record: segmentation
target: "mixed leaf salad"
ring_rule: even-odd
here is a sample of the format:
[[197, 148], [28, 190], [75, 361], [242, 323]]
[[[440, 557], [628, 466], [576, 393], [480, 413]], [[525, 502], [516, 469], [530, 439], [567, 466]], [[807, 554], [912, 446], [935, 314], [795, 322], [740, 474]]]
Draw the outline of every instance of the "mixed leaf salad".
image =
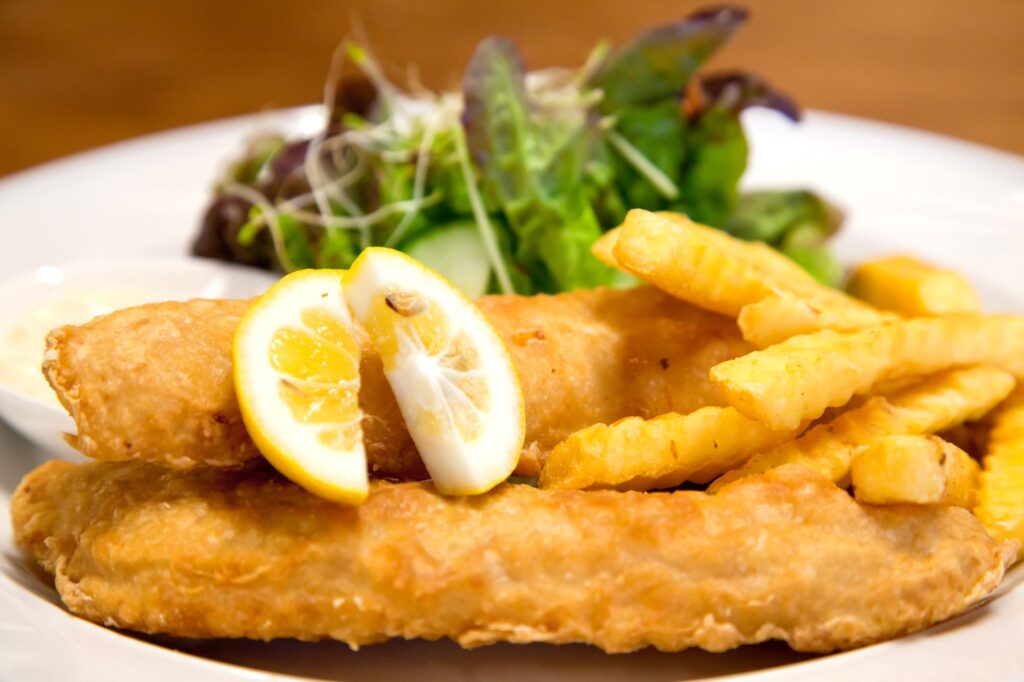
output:
[[840, 270], [824, 244], [840, 223], [840, 215], [821, 198], [806, 190], [741, 193], [738, 184], [748, 162], [748, 144], [739, 114], [748, 106], [768, 107], [795, 121], [801, 116], [795, 102], [756, 76], [743, 72], [696, 73], [747, 19], [747, 11], [732, 6], [702, 10], [679, 22], [648, 31], [616, 50], [600, 44], [581, 68], [527, 71], [517, 46], [500, 36], [486, 39], [476, 49], [457, 92], [434, 93], [415, 86], [404, 91], [388, 80], [365, 46], [346, 42], [342, 54], [362, 75], [327, 81], [327, 125], [316, 137], [296, 141], [273, 135], [253, 139], [219, 184], [193, 249], [199, 255], [286, 271], [303, 268], [346, 268], [367, 245], [385, 245], [405, 251], [445, 274], [470, 295], [495, 292], [527, 294], [626, 284], [629, 278], [594, 259], [589, 248], [602, 232], [619, 224], [629, 208], [676, 211], [744, 238], [768, 242], [828, 283], [836, 280]]

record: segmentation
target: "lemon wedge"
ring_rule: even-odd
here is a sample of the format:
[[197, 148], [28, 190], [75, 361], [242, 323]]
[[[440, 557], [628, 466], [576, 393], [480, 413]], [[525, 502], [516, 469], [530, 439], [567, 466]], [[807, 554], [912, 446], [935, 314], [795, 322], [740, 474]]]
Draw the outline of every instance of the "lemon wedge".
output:
[[357, 505], [368, 496], [368, 477], [358, 401], [360, 349], [359, 334], [353, 324], [342, 293], [342, 271], [306, 270], [289, 274], [267, 291], [243, 316], [233, 339], [234, 382], [244, 422], [259, 451], [277, 470], [306, 489], [327, 499]]
[[437, 489], [443, 494], [470, 495], [483, 493], [507, 478], [516, 467], [524, 439], [524, 403], [518, 375], [500, 336], [475, 304], [442, 276], [401, 252], [373, 246], [364, 250], [344, 277], [344, 296], [356, 321], [364, 327], [381, 356], [385, 372], [413, 440]]

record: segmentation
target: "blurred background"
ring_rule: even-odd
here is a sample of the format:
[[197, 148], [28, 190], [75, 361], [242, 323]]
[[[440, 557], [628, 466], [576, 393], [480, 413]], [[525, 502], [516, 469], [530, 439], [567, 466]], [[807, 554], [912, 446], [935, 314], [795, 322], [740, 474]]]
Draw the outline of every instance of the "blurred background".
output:
[[[318, 100], [333, 48], [358, 25], [392, 74], [399, 76], [414, 64], [423, 83], [438, 88], [456, 84], [476, 42], [489, 34], [504, 33], [520, 43], [530, 66], [579, 65], [599, 38], [624, 41], [643, 28], [678, 18], [706, 3], [661, 0], [488, 2], [477, 0], [297, 0], [292, 2], [187, 0], [151, 3], [119, 0], [0, 0], [0, 175], [79, 150], [180, 125]], [[713, 60], [714, 67], [745, 67], [765, 76], [806, 106], [891, 121], [1024, 153], [1024, 0], [747, 0], [739, 3], [752, 9], [752, 22]]]

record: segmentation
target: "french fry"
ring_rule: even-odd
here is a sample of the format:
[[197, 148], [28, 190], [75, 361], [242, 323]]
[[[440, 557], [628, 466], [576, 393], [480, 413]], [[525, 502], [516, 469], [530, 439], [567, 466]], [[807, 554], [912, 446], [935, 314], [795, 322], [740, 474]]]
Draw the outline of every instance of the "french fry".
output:
[[623, 225], [607, 234], [596, 250], [602, 259], [609, 259], [616, 265], [670, 294], [701, 307], [737, 318], [745, 307], [773, 296], [791, 296], [824, 314], [820, 316], [802, 316], [789, 332], [784, 331], [784, 320], [778, 320], [771, 337], [821, 329], [822, 324], [838, 325], [842, 329], [853, 329], [882, 322], [895, 316], [877, 310], [839, 291], [821, 284], [789, 259], [763, 243], [738, 240], [718, 230], [697, 224], [678, 214], [656, 214], [641, 210], [631, 210]]
[[906, 435], [894, 435], [882, 438], [866, 446], [852, 460], [850, 473], [855, 499], [868, 504], [944, 504], [970, 508], [979, 472], [979, 466], [966, 452], [936, 436]]
[[824, 329], [851, 330], [863, 327], [864, 317], [852, 316], [842, 307], [816, 308], [808, 302], [790, 294], [778, 293], [745, 306], [740, 311], [737, 321], [744, 339], [759, 349], [779, 343], [794, 336], [816, 332]]
[[845, 482], [853, 458], [864, 445], [888, 435], [917, 435], [934, 433], [985, 414], [1009, 394], [1015, 383], [1011, 374], [992, 367], [982, 366], [973, 368], [948, 370], [928, 378], [915, 385], [886, 396], [874, 396], [858, 407], [845, 411], [829, 422], [816, 425], [797, 439], [753, 456], [741, 467], [728, 472], [712, 483], [708, 491], [716, 491], [726, 484], [743, 477], [757, 474], [788, 463], [796, 463], [816, 471], [837, 483]]
[[950, 270], [941, 269], [907, 256], [893, 256], [866, 262], [855, 270], [849, 285], [849, 291], [855, 297], [881, 309], [890, 310], [906, 316], [928, 316], [945, 314], [979, 312], [979, 297], [969, 282], [960, 274]]
[[744, 260], [720, 247], [719, 243], [698, 232], [679, 223], [645, 211], [634, 210], [629, 212], [623, 225], [619, 228], [613, 251], [614, 258], [625, 270], [672, 295], [704, 308], [733, 317], [737, 316], [744, 305], [775, 293], [775, 289], [759, 272], [752, 270]]
[[615, 258], [614, 251], [620, 228], [615, 228], [605, 233], [594, 242], [591, 247], [592, 254], [602, 262], [611, 267], [623, 269]]
[[1024, 386], [1020, 386], [993, 416], [993, 427], [989, 436], [987, 452], [983, 459], [983, 465], [974, 513], [993, 537], [1000, 540], [1015, 539], [1024, 544]]
[[827, 408], [843, 405], [853, 396], [865, 392], [879, 382], [910, 376], [923, 376], [951, 367], [985, 364], [997, 365], [1018, 377], [1024, 376], [1024, 318], [1010, 315], [950, 315], [941, 317], [908, 319], [849, 332], [827, 330], [791, 338], [784, 342], [716, 365], [711, 370], [712, 381], [722, 388], [727, 401], [745, 415], [777, 430], [792, 429], [805, 420], [819, 418]]
[[670, 488], [687, 481], [704, 483], [740, 464], [750, 455], [794, 438], [800, 430], [776, 432], [742, 416], [733, 408], [705, 407], [686, 415], [671, 413], [647, 420], [637, 417], [626, 418], [609, 425], [599, 424], [577, 431], [553, 449], [540, 474], [540, 487], [566, 489], [609, 488], [621, 490], [644, 490]]
[[693, 231], [726, 253], [734, 253], [756, 268], [760, 272], [776, 281], [787, 283], [789, 288], [808, 291], [818, 288], [831, 289], [820, 284], [805, 270], [791, 259], [763, 242], [738, 239], [719, 229], [696, 223], [683, 214], [672, 212], [657, 212], [655, 215], [671, 222], [683, 229]]

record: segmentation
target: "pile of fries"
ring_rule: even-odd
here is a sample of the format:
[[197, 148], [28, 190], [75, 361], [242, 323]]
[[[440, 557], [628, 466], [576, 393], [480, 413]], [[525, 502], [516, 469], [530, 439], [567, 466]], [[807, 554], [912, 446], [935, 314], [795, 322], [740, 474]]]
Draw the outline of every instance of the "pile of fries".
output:
[[710, 376], [722, 393], [722, 406], [649, 419], [629, 418], [610, 424], [598, 424], [574, 433], [553, 450], [542, 471], [539, 484], [546, 488], [646, 490], [670, 488], [684, 483], [707, 484], [712, 494], [733, 480], [795, 462], [816, 471], [870, 504], [943, 504], [971, 508], [995, 538], [1024, 540], [1024, 388], [1015, 388], [1024, 378], [1024, 317], [980, 314], [977, 294], [961, 275], [900, 256], [862, 264], [851, 278], [850, 295], [820, 284], [795, 264], [763, 244], [741, 241], [677, 215], [633, 210], [621, 226], [606, 234], [593, 248], [597, 257], [684, 301], [735, 319], [745, 339], [758, 350], [715, 366]]

